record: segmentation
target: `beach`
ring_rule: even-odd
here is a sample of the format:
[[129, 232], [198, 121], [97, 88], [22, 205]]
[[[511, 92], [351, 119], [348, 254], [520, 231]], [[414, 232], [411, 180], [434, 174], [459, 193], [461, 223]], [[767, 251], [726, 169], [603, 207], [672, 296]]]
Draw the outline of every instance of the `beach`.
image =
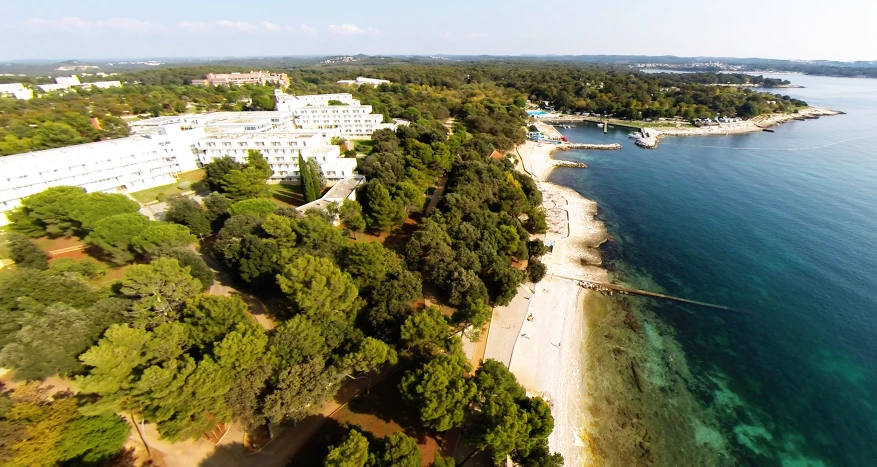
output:
[[684, 382], [691, 378], [685, 355], [672, 338], [672, 332], [653, 317], [645, 322], [641, 302], [619, 297], [609, 297], [581, 287], [574, 281], [615, 282], [603, 265], [599, 247], [609, 238], [605, 225], [596, 218], [597, 204], [572, 189], [545, 181], [558, 164], [550, 157], [557, 145], [528, 142], [518, 147], [521, 163], [518, 168], [534, 177], [542, 194], [549, 227], [542, 239], [553, 246], [552, 252], [543, 257], [549, 274], [531, 290], [524, 286], [511, 305], [495, 309], [485, 356], [505, 362], [529, 395], [542, 397], [549, 402], [556, 423], [549, 439], [550, 450], [562, 454], [568, 466], [597, 465], [615, 466], [646, 465], [658, 462], [662, 465], [727, 465], [726, 442], [715, 435], [715, 419], [697, 404]]
[[587, 397], [585, 341], [587, 337], [584, 301], [593, 291], [585, 290], [567, 277], [601, 282], [609, 279], [602, 267], [598, 246], [608, 238], [605, 226], [595, 218], [597, 205], [574, 191], [545, 181], [555, 165], [550, 156], [556, 145], [529, 142], [517, 148], [522, 160], [522, 169], [533, 176], [541, 190], [548, 219], [549, 229], [542, 239], [548, 243], [554, 242], [553, 251], [542, 258], [549, 273], [532, 291], [526, 313], [514, 339], [510, 368], [530, 395], [540, 395], [550, 402], [556, 425], [549, 439], [551, 449], [563, 455], [568, 466], [589, 464], [590, 457], [583, 438], [589, 421], [584, 412]]

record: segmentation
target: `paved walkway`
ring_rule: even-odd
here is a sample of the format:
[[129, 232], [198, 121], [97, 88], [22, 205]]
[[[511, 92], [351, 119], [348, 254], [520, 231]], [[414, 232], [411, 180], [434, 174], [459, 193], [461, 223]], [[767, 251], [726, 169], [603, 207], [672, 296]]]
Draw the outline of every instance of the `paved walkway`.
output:
[[448, 175], [444, 175], [439, 182], [435, 190], [425, 211], [424, 216], [429, 215], [439, 202], [443, 193], [444, 193], [448, 179]]
[[486, 341], [486, 347], [484, 353], [484, 359], [492, 359], [502, 362], [507, 368], [510, 364], [516, 340], [519, 336], [528, 312], [530, 301], [534, 291], [521, 284], [518, 289], [518, 293], [508, 306], [494, 308], [489, 331]]

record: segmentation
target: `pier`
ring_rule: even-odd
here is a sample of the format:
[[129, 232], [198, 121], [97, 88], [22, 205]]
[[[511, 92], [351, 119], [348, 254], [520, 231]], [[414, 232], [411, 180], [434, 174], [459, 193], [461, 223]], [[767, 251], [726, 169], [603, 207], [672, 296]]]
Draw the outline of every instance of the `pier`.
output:
[[585, 281], [578, 279], [562, 276], [552, 274], [552, 276], [573, 281], [580, 286], [586, 289], [591, 290], [610, 295], [616, 293], [624, 295], [636, 295], [673, 301], [693, 305], [733, 312], [742, 313], [742, 311], [721, 305], [698, 301], [644, 290], [630, 288], [614, 284]]

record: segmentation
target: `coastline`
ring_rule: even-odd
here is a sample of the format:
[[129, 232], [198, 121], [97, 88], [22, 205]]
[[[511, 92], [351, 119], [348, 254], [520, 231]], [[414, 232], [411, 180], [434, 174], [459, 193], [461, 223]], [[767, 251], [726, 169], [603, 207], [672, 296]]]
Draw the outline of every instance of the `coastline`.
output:
[[[512, 347], [509, 368], [529, 394], [543, 396], [550, 404], [555, 420], [554, 430], [549, 438], [550, 449], [563, 455], [567, 466], [597, 465], [626, 467], [632, 465], [734, 465], [727, 441], [720, 433], [714, 414], [697, 402], [689, 387], [692, 378], [685, 355], [674, 336], [674, 332], [649, 310], [647, 301], [621, 296], [610, 297], [581, 287], [565, 277], [604, 282], [625, 281], [625, 273], [609, 272], [604, 267], [599, 247], [610, 238], [604, 223], [596, 218], [597, 204], [572, 189], [545, 181], [557, 165], [550, 156], [558, 145], [528, 142], [518, 147], [521, 163], [518, 167], [533, 177], [543, 195], [549, 229], [543, 240], [554, 243], [553, 251], [543, 258], [549, 273], [534, 289], [518, 296], [529, 301], [520, 327], [490, 335]], [[656, 289], [656, 284], [642, 284], [643, 288]]]
[[550, 402], [556, 425], [549, 439], [551, 449], [562, 454], [569, 466], [591, 464], [594, 459], [587, 433], [591, 431], [584, 409], [588, 405], [586, 344], [589, 333], [585, 321], [585, 301], [598, 292], [584, 289], [570, 280], [555, 276], [573, 277], [595, 281], [608, 281], [608, 273], [600, 267], [602, 262], [598, 248], [608, 237], [604, 224], [596, 219], [597, 205], [571, 189], [544, 181], [557, 165], [550, 156], [556, 145], [528, 142], [518, 147], [523, 170], [533, 176], [542, 194], [550, 229], [542, 240], [554, 243], [553, 251], [543, 258], [548, 270], [546, 278], [536, 285], [529, 302], [528, 315], [533, 318], [525, 320], [515, 341], [509, 368], [530, 394], [542, 396]]
[[812, 119], [824, 116], [833, 116], [841, 114], [841, 112], [821, 107], [808, 106], [795, 113], [773, 114], [761, 115], [745, 121], [721, 124], [713, 126], [667, 128], [656, 128], [650, 129], [660, 138], [666, 136], [694, 136], [740, 134], [759, 132], [797, 119]]

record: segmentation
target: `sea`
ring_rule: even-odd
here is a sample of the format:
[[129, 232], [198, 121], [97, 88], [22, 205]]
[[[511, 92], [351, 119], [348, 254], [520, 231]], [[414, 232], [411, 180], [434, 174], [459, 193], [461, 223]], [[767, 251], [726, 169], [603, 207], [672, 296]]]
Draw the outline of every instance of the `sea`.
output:
[[732, 311], [640, 298], [652, 319], [667, 327], [683, 351], [693, 378], [686, 383], [701, 409], [709, 411], [730, 457], [723, 465], [834, 466], [877, 466], [877, 80], [789, 75], [775, 75], [805, 88], [767, 89], [847, 113], [843, 115], [783, 124], [774, 131], [742, 135], [663, 138], [656, 149], [640, 149], [627, 136], [632, 130], [615, 126], [606, 134], [592, 122], [561, 130], [572, 142], [623, 144], [618, 151], [572, 151], [555, 154], [558, 158], [587, 163], [588, 169], [556, 169], [550, 181], [572, 188], [600, 205], [600, 216], [612, 234], [605, 259], [623, 283], [648, 285], [670, 295], [731, 307]]

